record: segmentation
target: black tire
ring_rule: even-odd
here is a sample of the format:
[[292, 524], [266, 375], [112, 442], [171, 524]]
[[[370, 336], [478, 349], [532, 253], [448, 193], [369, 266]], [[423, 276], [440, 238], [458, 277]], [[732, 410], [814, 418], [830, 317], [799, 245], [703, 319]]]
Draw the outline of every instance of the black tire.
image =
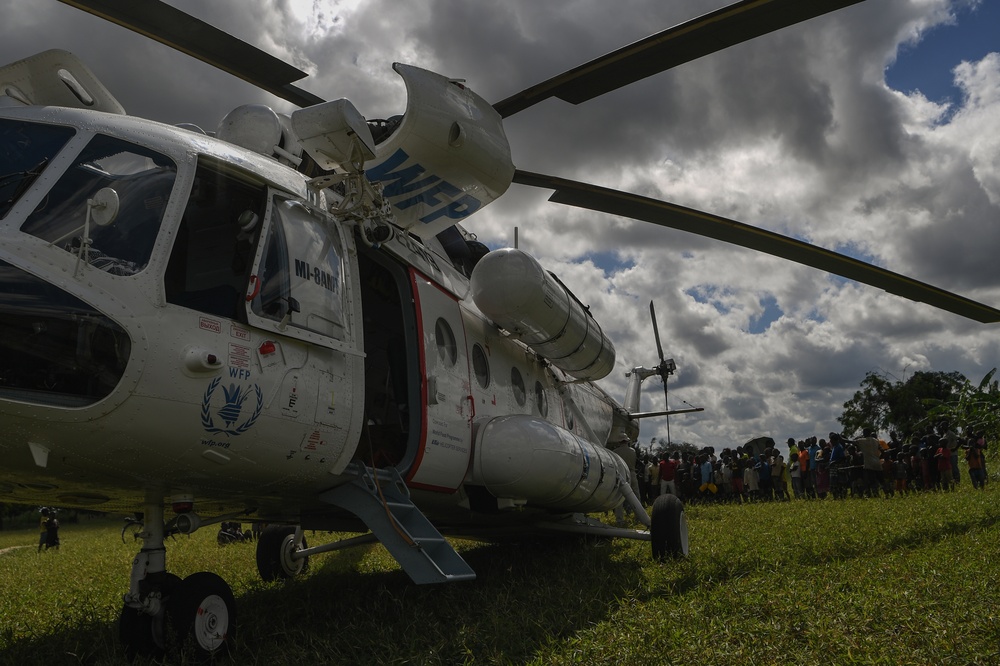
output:
[[126, 605], [122, 609], [119, 619], [119, 638], [124, 649], [127, 660], [131, 662], [138, 657], [150, 657], [157, 656], [158, 650], [153, 634], [153, 619], [150, 615], [143, 613], [136, 609]]
[[185, 578], [174, 593], [168, 604], [168, 617], [173, 634], [182, 655], [189, 654], [195, 662], [203, 663], [228, 654], [231, 650], [236, 637], [237, 617], [236, 602], [231, 590], [222, 578], [210, 572], [199, 572]]
[[671, 494], [658, 496], [653, 504], [650, 517], [651, 521], [650, 528], [652, 551], [652, 555], [655, 560], [661, 560], [668, 556], [674, 558], [687, 556], [689, 551], [687, 525], [682, 502], [675, 496]]
[[[261, 533], [257, 542], [256, 553], [257, 566], [259, 574], [264, 581], [271, 581], [281, 579], [288, 579], [303, 573], [308, 570], [308, 557], [301, 560], [293, 560], [291, 556], [296, 550], [295, 539], [295, 527], [276, 525], [265, 528]], [[301, 547], [306, 549], [307, 543], [303, 535]]]
[[[119, 637], [127, 658], [131, 662], [137, 657], [145, 657], [160, 658], [164, 653], [165, 643], [164, 634], [166, 612], [165, 606], [161, 606], [161, 611], [155, 616], [151, 616], [127, 605], [122, 608], [119, 620]], [[171, 596], [182, 582], [179, 577], [170, 573], [164, 572], [160, 574], [153, 574], [146, 580], [151, 582], [155, 576], [164, 605], [168, 604]]]

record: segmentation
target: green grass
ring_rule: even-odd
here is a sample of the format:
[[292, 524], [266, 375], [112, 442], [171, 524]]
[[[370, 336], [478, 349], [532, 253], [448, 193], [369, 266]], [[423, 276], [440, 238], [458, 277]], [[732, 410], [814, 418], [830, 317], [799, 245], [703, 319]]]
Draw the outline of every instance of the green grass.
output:
[[[214, 527], [168, 542], [168, 568], [182, 577], [202, 569], [217, 572], [231, 584], [239, 605], [240, 623], [233, 664], [387, 663], [688, 664], [991, 664], [1000, 663], [1000, 489], [975, 492], [965, 483], [957, 493], [932, 493], [899, 498], [688, 507], [692, 557], [681, 561], [651, 562], [647, 542], [572, 542], [489, 545], [455, 542], [479, 576], [476, 582], [426, 587], [413, 586], [379, 545], [315, 557], [309, 574], [291, 582], [265, 584], [256, 576], [253, 544], [217, 547]], [[121, 664], [116, 622], [136, 545], [120, 543], [116, 522], [64, 526], [61, 551], [36, 554], [34, 531], [0, 532], [0, 548], [29, 545], [0, 555], [0, 664]]]

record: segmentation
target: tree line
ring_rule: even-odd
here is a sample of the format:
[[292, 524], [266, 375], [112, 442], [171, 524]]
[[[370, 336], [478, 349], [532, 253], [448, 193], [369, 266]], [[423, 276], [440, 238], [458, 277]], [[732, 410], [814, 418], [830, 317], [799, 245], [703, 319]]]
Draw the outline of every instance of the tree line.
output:
[[[901, 381], [885, 371], [869, 371], [852, 398], [844, 403], [844, 410], [837, 420], [842, 428], [840, 435], [850, 441], [861, 436], [865, 428], [871, 428], [879, 433], [897, 432], [901, 439], [907, 440], [943, 422], [952, 426], [983, 433], [987, 442], [1000, 442], [1000, 386], [995, 378], [997, 371], [994, 367], [979, 382], [973, 383], [960, 372], [920, 371]], [[653, 437], [648, 448], [651, 453], [661, 457], [674, 451], [680, 451], [682, 455], [699, 454], [704, 448], [685, 442], [667, 442], [665, 438]], [[996, 455], [1000, 447], [991, 447], [990, 455]], [[784, 441], [784, 437], [780, 437], [775, 441]]]
[[1000, 431], [1000, 387], [995, 377], [997, 369], [993, 368], [980, 381], [974, 383], [959, 372], [917, 372], [905, 380], [900, 380], [883, 371], [869, 371], [854, 396], [844, 404], [844, 411], [838, 419], [845, 437], [853, 439], [868, 426], [882, 433], [894, 431], [904, 440], [937, 424], [944, 422], [963, 429], [984, 433], [987, 441], [997, 442]]

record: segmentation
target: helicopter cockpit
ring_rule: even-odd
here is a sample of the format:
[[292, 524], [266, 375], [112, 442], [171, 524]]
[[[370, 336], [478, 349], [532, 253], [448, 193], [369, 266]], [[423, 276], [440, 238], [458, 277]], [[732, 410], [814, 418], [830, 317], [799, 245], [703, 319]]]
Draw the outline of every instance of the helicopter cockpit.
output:
[[[130, 276], [144, 269], [150, 258], [176, 176], [176, 165], [167, 156], [123, 140], [98, 134], [87, 145], [63, 171], [56, 182], [21, 226], [21, 230], [75, 254], [81, 254], [90, 265], [115, 275]], [[114, 190], [116, 211], [102, 224], [91, 219], [93, 204], [88, 204], [104, 187]], [[37, 134], [64, 133], [66, 128], [47, 125], [22, 130]], [[41, 143], [50, 145], [55, 142], [43, 136]]]
[[85, 111], [53, 109], [44, 120], [22, 118], [16, 108], [0, 120], [0, 233], [7, 251], [0, 258], [4, 292], [0, 297], [0, 353], [6, 362], [0, 372], [0, 392], [14, 399], [40, 405], [84, 407], [106, 399], [120, 383], [152, 318], [171, 305], [186, 308], [197, 326], [206, 317], [329, 348], [354, 348], [360, 343], [350, 331], [345, 233], [322, 212], [301, 177], [289, 178], [287, 170], [265, 158], [234, 159], [231, 147], [182, 129], [164, 128], [169, 136], [149, 137], [127, 117], [115, 116], [115, 123], [103, 126]]

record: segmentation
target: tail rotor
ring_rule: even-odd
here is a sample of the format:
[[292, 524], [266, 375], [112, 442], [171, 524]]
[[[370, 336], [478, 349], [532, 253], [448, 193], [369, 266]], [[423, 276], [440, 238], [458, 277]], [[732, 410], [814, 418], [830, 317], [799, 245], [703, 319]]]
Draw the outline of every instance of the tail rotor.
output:
[[672, 358], [665, 359], [660, 339], [654, 305], [652, 300], [649, 306], [654, 335], [659, 359], [659, 363], [654, 369], [662, 380], [663, 384], [665, 399], [665, 409], [668, 413], [666, 416], [668, 447], [671, 442], [670, 436], [668, 378], [676, 369], [676, 363]]

